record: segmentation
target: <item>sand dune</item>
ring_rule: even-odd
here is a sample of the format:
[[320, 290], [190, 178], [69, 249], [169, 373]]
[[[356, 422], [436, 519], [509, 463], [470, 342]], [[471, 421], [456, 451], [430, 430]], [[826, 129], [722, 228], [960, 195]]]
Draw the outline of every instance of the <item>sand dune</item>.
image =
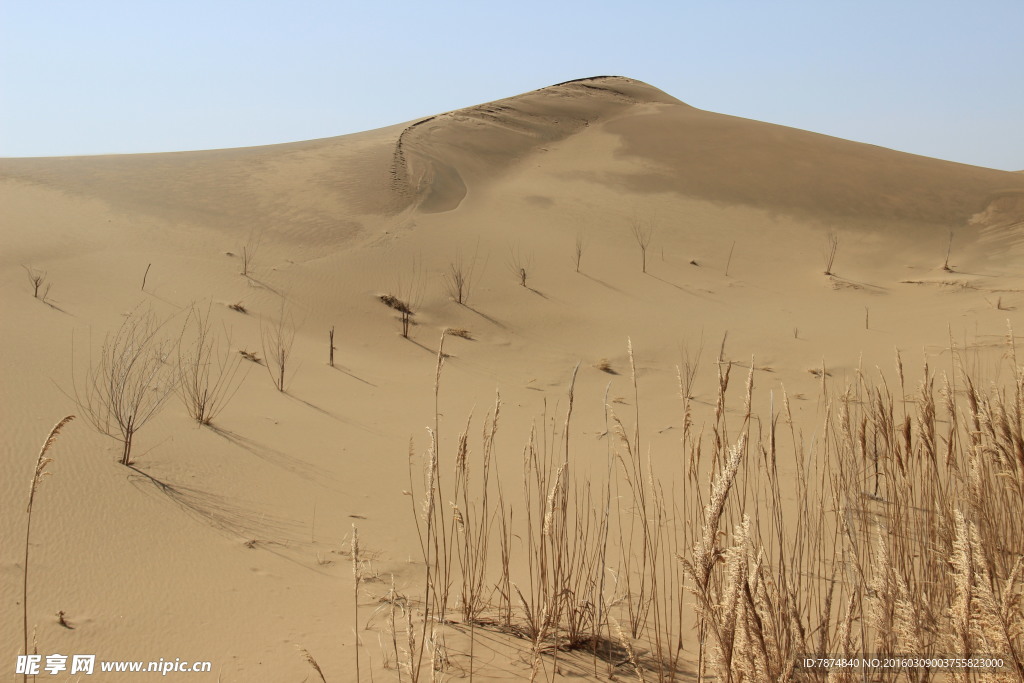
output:
[[[448, 337], [440, 398], [442, 446], [450, 454], [472, 410], [474, 435], [497, 389], [504, 404], [497, 448], [500, 466], [517, 473], [531, 425], [552, 428], [577, 362], [575, 437], [595, 463], [606, 457], [604, 396], [628, 413], [632, 406], [627, 337], [634, 346], [647, 447], [655, 459], [671, 459], [678, 448], [680, 423], [676, 364], [703, 344], [695, 395], [706, 417], [714, 406], [718, 360], [753, 368], [761, 409], [787, 392], [801, 430], [811, 435], [821, 422], [821, 367], [836, 385], [857, 376], [857, 368], [891, 367], [894, 346], [947, 368], [950, 334], [974, 352], [980, 366], [999, 358], [1007, 321], [1023, 306], [1024, 176], [937, 160], [693, 108], [652, 86], [624, 77], [600, 77], [561, 84], [510, 98], [356, 135], [255, 148], [135, 155], [0, 160], [0, 210], [4, 417], [2, 598], [9, 614], [20, 613], [25, 494], [39, 445], [54, 421], [79, 410], [70, 399], [73, 355], [81, 371], [89, 352], [140, 303], [179, 330], [191, 304], [210, 305], [216, 329], [231, 332], [231, 348], [266, 355], [261, 338], [283, 309], [297, 331], [285, 392], [276, 391], [265, 367], [247, 362], [241, 389], [211, 428], [197, 426], [174, 400], [138, 435], [137, 472], [116, 464], [117, 446], [78, 420], [64, 429], [34, 512], [30, 611], [42, 652], [97, 652], [103, 659], [210, 659], [224, 681], [302, 681], [310, 672], [295, 646], [313, 652], [330, 680], [353, 680], [353, 610], [346, 536], [355, 522], [377, 581], [365, 583], [360, 610], [367, 619], [394, 578], [403, 594], [417, 591], [419, 544], [408, 497], [408, 449], [423, 454], [434, 419], [435, 361], [443, 328], [465, 328], [470, 338]], [[494, 645], [489, 676], [514, 680], [530, 672], [514, 645]], [[443, 279], [458, 258], [473, 272], [465, 306], [454, 303]], [[409, 340], [380, 294], [407, 298], [416, 310]], [[12, 665], [22, 639], [20, 618], [0, 626], [0, 642]], [[32, 297], [25, 266], [44, 273], [51, 288], [45, 302]], [[376, 675], [387, 680], [376, 632], [362, 632]], [[839, 236], [832, 277], [823, 274], [828, 233]], [[633, 226], [652, 233], [644, 272]], [[327, 330], [336, 327], [336, 368], [327, 367]], [[245, 248], [255, 252], [248, 278], [239, 274]], [[573, 260], [577, 238], [583, 240], [579, 273]], [[75, 628], [59, 625], [59, 610]]]

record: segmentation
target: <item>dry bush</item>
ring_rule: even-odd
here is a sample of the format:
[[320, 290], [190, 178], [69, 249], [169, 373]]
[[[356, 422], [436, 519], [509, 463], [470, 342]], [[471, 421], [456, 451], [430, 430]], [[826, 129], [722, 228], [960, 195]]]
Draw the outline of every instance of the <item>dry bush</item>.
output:
[[73, 399], [82, 414], [98, 431], [119, 441], [122, 446], [120, 461], [123, 465], [132, 465], [131, 453], [136, 433], [158, 413], [175, 389], [177, 377], [174, 366], [167, 362], [180, 340], [165, 334], [166, 321], [160, 322], [150, 309], [137, 308], [128, 314], [117, 331], [106, 336], [97, 358], [90, 358], [83, 375], [79, 377], [74, 367], [74, 348], [72, 354]]
[[260, 329], [261, 343], [264, 356], [267, 360], [265, 365], [278, 392], [284, 392], [287, 384], [289, 361], [294, 343], [296, 331], [294, 320], [282, 301], [278, 315], [274, 321], [263, 321]]
[[414, 317], [419, 306], [422, 295], [422, 269], [418, 259], [414, 259], [405, 271], [399, 274], [390, 293], [383, 294], [378, 297], [380, 301], [393, 310], [398, 311], [402, 336], [408, 340]]
[[[239, 378], [239, 373], [242, 357], [232, 352], [230, 331], [224, 330], [223, 339], [210, 328], [210, 306], [203, 312], [193, 306], [186, 320], [182, 341], [178, 346], [177, 381], [178, 394], [189, 413], [200, 424], [209, 425], [234, 396], [248, 371]], [[191, 329], [191, 340], [186, 347], [185, 339]]]
[[641, 251], [642, 261], [642, 272], [646, 274], [646, 258], [648, 249], [653, 237], [654, 228], [653, 223], [649, 222], [645, 224], [638, 219], [634, 219], [631, 228], [631, 233]]
[[[30, 266], [23, 265], [30, 283], [33, 289], [33, 297], [45, 301], [50, 290], [51, 285], [46, 283], [47, 273], [46, 271], [37, 270]], [[40, 297], [40, 290], [44, 284], [46, 285], [42, 293]]]
[[459, 304], [467, 304], [475, 282], [477, 259], [477, 252], [474, 252], [473, 257], [467, 261], [463, 256], [461, 250], [457, 250], [454, 259], [449, 263], [448, 270], [443, 275], [444, 284], [449, 296]]

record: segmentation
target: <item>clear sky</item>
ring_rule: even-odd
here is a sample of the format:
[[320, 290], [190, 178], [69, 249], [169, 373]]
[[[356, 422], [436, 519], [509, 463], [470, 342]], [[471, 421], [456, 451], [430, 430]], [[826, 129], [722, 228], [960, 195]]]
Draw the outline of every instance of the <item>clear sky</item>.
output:
[[814, 0], [684, 0], [623, 3], [525, 0], [498, 2], [298, 0], [0, 0], [0, 156], [41, 156], [164, 151], [257, 145], [333, 136], [380, 127], [520, 93], [570, 79], [596, 75], [623, 75], [642, 80], [702, 109], [791, 126], [924, 155], [1007, 170], [1024, 170], [1024, 0]]

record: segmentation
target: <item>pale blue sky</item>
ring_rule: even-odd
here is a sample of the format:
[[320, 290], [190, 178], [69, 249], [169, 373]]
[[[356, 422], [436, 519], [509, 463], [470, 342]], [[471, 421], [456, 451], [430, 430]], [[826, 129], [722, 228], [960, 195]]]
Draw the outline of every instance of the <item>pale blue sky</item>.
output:
[[615, 3], [599, 2], [357, 2], [314, 0], [133, 0], [0, 0], [0, 156], [40, 156], [162, 151], [257, 145], [339, 135], [385, 126], [586, 76], [621, 75], [643, 80], [698, 108], [791, 126], [934, 157], [1009, 170], [1024, 170], [1024, 0], [932, 1], [905, 0], [805, 1], [737, 0]]

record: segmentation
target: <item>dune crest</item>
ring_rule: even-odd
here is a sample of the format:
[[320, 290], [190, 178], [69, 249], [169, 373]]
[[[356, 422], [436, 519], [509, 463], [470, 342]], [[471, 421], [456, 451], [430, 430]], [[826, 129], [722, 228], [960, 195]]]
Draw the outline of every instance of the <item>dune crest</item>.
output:
[[512, 97], [445, 113], [417, 121], [404, 129], [396, 142], [392, 174], [394, 187], [399, 194], [411, 198], [422, 212], [434, 213], [455, 210], [466, 195], [468, 178], [478, 181], [495, 177], [522, 158], [579, 132], [596, 123], [608, 120], [638, 104], [662, 104], [683, 105], [680, 101], [645, 83], [618, 76], [601, 76], [570, 81]]

